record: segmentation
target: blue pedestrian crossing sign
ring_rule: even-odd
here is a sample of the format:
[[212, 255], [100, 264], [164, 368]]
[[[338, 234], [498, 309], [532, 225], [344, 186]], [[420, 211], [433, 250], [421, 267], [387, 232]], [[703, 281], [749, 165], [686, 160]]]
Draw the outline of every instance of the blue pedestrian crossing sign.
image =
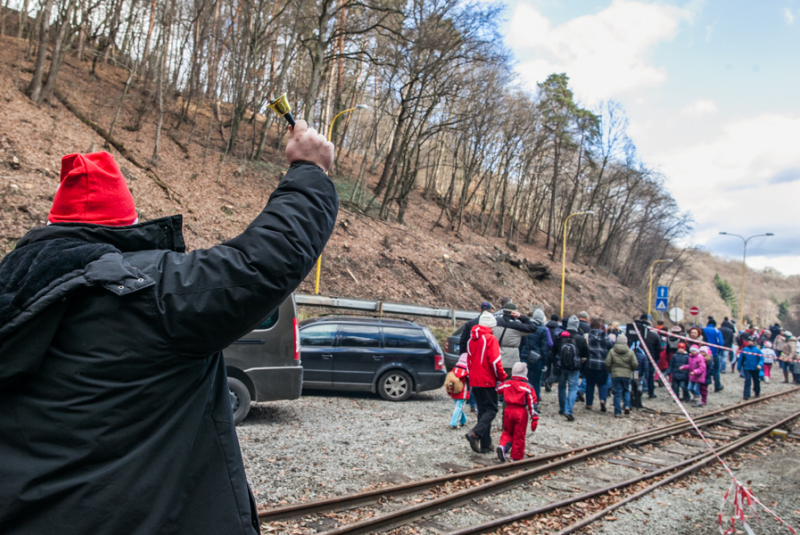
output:
[[669, 287], [667, 286], [658, 286], [657, 288], [656, 297], [660, 299], [668, 299], [669, 295]]
[[656, 300], [656, 304], [655, 309], [658, 311], [666, 311], [668, 308], [668, 299], [664, 298], [657, 298]]

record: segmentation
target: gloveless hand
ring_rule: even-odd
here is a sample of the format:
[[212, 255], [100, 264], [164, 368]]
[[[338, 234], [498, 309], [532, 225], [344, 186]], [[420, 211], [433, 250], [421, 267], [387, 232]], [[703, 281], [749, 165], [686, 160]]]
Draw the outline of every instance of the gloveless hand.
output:
[[334, 146], [331, 142], [327, 141], [325, 137], [312, 128], [308, 128], [308, 124], [303, 120], [298, 120], [293, 128], [290, 129], [290, 136], [285, 153], [288, 160], [291, 164], [297, 161], [305, 161], [313, 163], [319, 166], [327, 173], [332, 165], [334, 156]]

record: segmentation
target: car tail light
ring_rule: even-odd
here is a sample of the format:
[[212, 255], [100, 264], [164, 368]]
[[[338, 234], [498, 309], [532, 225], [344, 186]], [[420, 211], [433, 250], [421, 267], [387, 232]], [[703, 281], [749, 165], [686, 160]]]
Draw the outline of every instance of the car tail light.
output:
[[294, 360], [299, 362], [300, 358], [300, 341], [298, 321], [295, 317], [293, 320], [294, 344]]
[[435, 358], [435, 370], [444, 370], [444, 359], [443, 355], [436, 355]]

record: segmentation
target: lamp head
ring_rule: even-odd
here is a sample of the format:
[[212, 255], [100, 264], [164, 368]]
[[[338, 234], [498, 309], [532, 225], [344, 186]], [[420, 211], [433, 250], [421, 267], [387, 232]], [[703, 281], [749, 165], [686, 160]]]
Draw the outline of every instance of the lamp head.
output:
[[774, 236], [774, 233], [766, 233], [766, 236]]
[[585, 214], [587, 215], [591, 215], [591, 216], [595, 215], [595, 212], [593, 211], [586, 211]]
[[719, 232], [720, 235], [726, 235], [729, 233], [725, 232]]
[[370, 106], [369, 106], [365, 104], [358, 104], [357, 106], [356, 104], [356, 109], [363, 110], [367, 110], [371, 109]]
[[287, 94], [283, 94], [268, 105], [268, 108], [272, 110], [279, 115], [285, 118], [288, 123], [292, 126], [294, 126], [295, 122], [291, 114], [291, 108], [287, 98]]

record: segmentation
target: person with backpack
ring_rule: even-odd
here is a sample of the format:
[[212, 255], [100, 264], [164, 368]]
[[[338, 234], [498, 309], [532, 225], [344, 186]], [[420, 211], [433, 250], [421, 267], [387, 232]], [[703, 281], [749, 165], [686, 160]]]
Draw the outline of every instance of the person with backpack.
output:
[[553, 345], [545, 363], [548, 370], [544, 384], [546, 392], [550, 392], [553, 383], [557, 381], [558, 377], [555, 372], [555, 360], [556, 352], [555, 344], [559, 339], [560, 335], [563, 330], [561, 326], [560, 318], [558, 314], [552, 314], [550, 320], [544, 325], [549, 331]]
[[497, 391], [504, 398], [503, 423], [503, 429], [496, 452], [499, 460], [503, 462], [507, 461], [509, 456], [514, 461], [520, 461], [524, 456], [528, 421], [530, 420], [531, 432], [535, 432], [538, 425], [539, 417], [535, 408], [538, 403], [535, 393], [527, 381], [528, 369], [525, 363], [521, 362], [515, 364], [512, 370], [511, 378], [498, 386]]
[[589, 357], [589, 349], [585, 338], [579, 331], [579, 319], [574, 315], [569, 318], [567, 325], [567, 329], [561, 333], [554, 347], [555, 357], [554, 363], [557, 367], [559, 384], [558, 388], [559, 408], [559, 414], [565, 416], [568, 422], [574, 421], [573, 408], [577, 398], [580, 370]]
[[[686, 368], [689, 363], [689, 356], [686, 350], [686, 345], [683, 341], [678, 344], [677, 352], [673, 354], [668, 371], [671, 378], [671, 386], [675, 395], [687, 402], [693, 401], [689, 388], [689, 373]], [[682, 390], [683, 396], [680, 395]]]
[[536, 331], [529, 335], [521, 337], [520, 348], [520, 361], [525, 362], [528, 366], [528, 379], [536, 394], [536, 400], [540, 399], [541, 392], [542, 376], [544, 371], [545, 361], [549, 359], [549, 355], [554, 342], [550, 337], [550, 332], [544, 325], [545, 314], [541, 309], [534, 309], [531, 311], [532, 317], [532, 322], [536, 327]]
[[586, 410], [592, 410], [593, 404], [595, 387], [597, 387], [601, 413], [606, 411], [606, 403], [608, 395], [608, 371], [605, 364], [608, 353], [614, 344], [609, 340], [601, 320], [593, 319], [591, 323], [588, 338], [589, 358], [582, 369], [587, 382], [586, 397]]
[[485, 311], [480, 314], [478, 325], [472, 328], [470, 339], [467, 345], [467, 365], [472, 394], [475, 398], [478, 409], [478, 420], [475, 426], [465, 436], [473, 451], [477, 453], [487, 453], [492, 452], [491, 425], [498, 411], [498, 401], [496, 386], [508, 377], [503, 368], [499, 344], [492, 331], [497, 324], [496, 318], [489, 311]]
[[612, 379], [612, 383], [614, 410], [615, 417], [621, 417], [623, 410], [626, 415], [630, 413], [631, 405], [631, 394], [630, 389], [631, 379], [635, 370], [637, 369], [638, 363], [632, 350], [628, 346], [628, 342], [627, 337], [623, 334], [619, 334], [614, 345], [608, 352], [605, 363], [606, 369], [610, 372]]
[[455, 408], [450, 423], [450, 427], [454, 429], [461, 427], [466, 424], [467, 418], [463, 410], [465, 402], [469, 399], [468, 370], [468, 357], [467, 353], [462, 353], [456, 365], [447, 375], [445, 381], [445, 389], [448, 394], [455, 403]]

